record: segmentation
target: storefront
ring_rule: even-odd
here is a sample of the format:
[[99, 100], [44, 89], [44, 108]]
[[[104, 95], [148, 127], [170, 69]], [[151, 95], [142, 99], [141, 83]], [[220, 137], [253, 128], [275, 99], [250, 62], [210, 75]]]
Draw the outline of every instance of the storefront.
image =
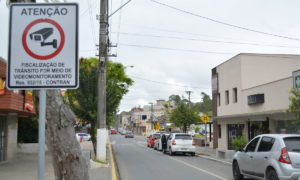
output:
[[20, 90], [13, 90], [13, 91], [6, 89], [5, 83], [6, 81], [6, 61], [0, 58], [0, 163], [4, 161], [8, 161], [14, 158], [17, 152], [18, 146], [17, 147], [18, 127], [18, 117], [27, 117], [36, 115], [35, 111], [33, 99], [32, 95], [32, 91], [26, 90], [28, 91]]

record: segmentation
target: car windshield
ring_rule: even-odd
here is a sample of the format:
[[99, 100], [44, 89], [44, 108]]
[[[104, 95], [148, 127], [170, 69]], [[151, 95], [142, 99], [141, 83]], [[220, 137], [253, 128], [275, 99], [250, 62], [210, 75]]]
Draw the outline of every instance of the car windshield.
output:
[[190, 135], [186, 134], [177, 134], [176, 136], [175, 134], [175, 139], [179, 139], [188, 140], [192, 140], [192, 137]]
[[153, 134], [153, 138], [157, 138], [156, 139], [160, 138], [160, 134]]
[[284, 140], [286, 147], [289, 153], [290, 152], [299, 152], [300, 154], [300, 137], [286, 137], [288, 138], [284, 138]]

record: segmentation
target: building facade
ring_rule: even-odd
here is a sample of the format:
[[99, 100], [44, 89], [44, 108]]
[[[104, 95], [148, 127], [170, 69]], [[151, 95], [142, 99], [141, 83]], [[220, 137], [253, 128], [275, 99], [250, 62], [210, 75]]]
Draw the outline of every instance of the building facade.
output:
[[269, 133], [299, 133], [300, 128], [294, 126], [293, 121], [295, 118], [293, 114], [286, 111], [289, 105], [289, 91], [293, 86], [292, 75], [293, 71], [300, 69], [300, 56], [296, 55], [253, 54], [240, 54], [212, 69], [212, 85], [213, 107], [214, 139], [213, 147], [223, 152], [228, 150], [232, 150], [232, 140], [239, 136], [243, 136], [250, 140], [258, 134]]
[[6, 61], [0, 57], [0, 163], [4, 161], [8, 161], [15, 157], [18, 148], [17, 147], [18, 117], [26, 117], [35, 115], [35, 112], [32, 95], [32, 91], [26, 91], [16, 90], [12, 91], [5, 88], [6, 76]]

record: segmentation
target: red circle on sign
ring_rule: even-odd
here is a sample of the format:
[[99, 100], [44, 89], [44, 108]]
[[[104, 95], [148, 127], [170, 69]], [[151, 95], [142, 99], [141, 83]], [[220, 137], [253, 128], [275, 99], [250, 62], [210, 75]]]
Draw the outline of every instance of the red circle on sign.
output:
[[[65, 37], [64, 32], [62, 28], [58, 23], [53, 20], [49, 19], [37, 19], [30, 23], [25, 29], [22, 36], [22, 44], [24, 48], [24, 49], [30, 56], [39, 60], [47, 60], [54, 57], [60, 53], [63, 48], [65, 41]], [[50, 54], [45, 56], [43, 56], [33, 53], [29, 48], [26, 41], [26, 37], [29, 31], [34, 25], [38, 24], [39, 23], [47, 23], [51, 24], [56, 27], [60, 34], [61, 40], [59, 47], [58, 46], [57, 50]]]

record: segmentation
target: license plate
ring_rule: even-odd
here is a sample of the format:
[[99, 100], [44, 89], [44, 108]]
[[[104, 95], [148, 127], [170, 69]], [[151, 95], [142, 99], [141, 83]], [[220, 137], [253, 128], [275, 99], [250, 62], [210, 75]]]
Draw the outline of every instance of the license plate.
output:
[[186, 151], [188, 149], [186, 148], [181, 148], [181, 150]]

